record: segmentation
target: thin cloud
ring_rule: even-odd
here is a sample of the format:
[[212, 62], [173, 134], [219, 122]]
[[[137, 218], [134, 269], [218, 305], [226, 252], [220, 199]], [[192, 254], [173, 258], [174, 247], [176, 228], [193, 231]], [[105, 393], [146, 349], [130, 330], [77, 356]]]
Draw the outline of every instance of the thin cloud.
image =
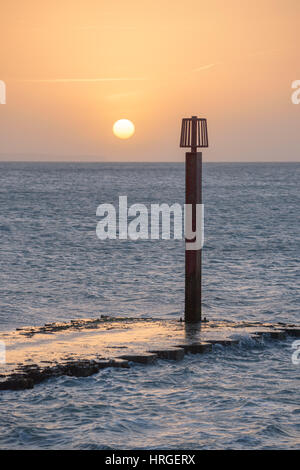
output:
[[210, 69], [211, 68], [215, 67], [215, 66], [220, 64], [220, 62], [216, 63], [214, 63], [201, 66], [193, 70], [196, 72], [197, 72]]
[[107, 100], [112, 101], [113, 101], [129, 97], [136, 96], [140, 94], [140, 92], [126, 92], [124, 93], [119, 93], [108, 95], [106, 97]]
[[100, 25], [102, 26], [96, 25], [82, 25], [72, 29], [79, 30], [116, 30], [136, 30], [137, 28], [136, 26], [116, 25]]
[[253, 57], [262, 55], [266, 55], [274, 53], [280, 52], [284, 49], [270, 49], [266, 50], [262, 50], [254, 52], [250, 54], [249, 53], [249, 57]]
[[17, 80], [19, 81], [35, 83], [79, 83], [102, 82], [125, 81], [142, 81], [147, 80], [147, 78], [135, 77], [137, 78], [131, 77], [109, 77], [107, 78], [83, 78], [79, 79], [75, 78], [69, 78], [47, 79], [31, 79]]
[[[259, 50], [251, 53], [249, 53], [242, 57], [227, 62], [228, 64], [233, 63], [239, 62], [245, 60], [249, 59], [248, 58], [260, 56], [269, 55], [283, 51], [283, 49], [267, 49], [263, 50]], [[207, 64], [194, 69], [194, 72], [198, 72], [210, 69], [218, 65], [221, 65], [225, 63], [223, 62], [217, 62], [215, 63]]]

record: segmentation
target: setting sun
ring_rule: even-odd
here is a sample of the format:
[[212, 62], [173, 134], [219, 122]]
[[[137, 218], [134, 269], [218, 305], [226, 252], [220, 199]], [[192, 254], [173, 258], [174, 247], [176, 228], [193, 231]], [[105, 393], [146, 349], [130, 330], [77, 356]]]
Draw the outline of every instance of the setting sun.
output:
[[116, 121], [113, 126], [113, 131], [115, 135], [119, 138], [123, 139], [127, 139], [131, 137], [134, 133], [135, 131], [135, 127], [133, 123], [130, 120], [126, 119], [121, 119], [117, 121]]

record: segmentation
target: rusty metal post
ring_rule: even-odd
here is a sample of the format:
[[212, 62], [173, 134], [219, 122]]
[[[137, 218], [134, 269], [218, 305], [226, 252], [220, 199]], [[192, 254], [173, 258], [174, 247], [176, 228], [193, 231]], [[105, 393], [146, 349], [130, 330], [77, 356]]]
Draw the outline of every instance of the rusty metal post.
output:
[[[197, 322], [201, 321], [202, 312], [201, 309], [201, 303], [202, 263], [202, 250], [189, 250], [185, 249], [185, 322]], [[194, 233], [196, 230], [196, 204], [202, 204], [202, 153], [192, 152], [190, 153], [186, 153], [186, 187], [185, 204], [192, 204], [192, 229]]]
[[[180, 147], [191, 147], [191, 152], [186, 152], [186, 179], [185, 202], [188, 205], [192, 205], [192, 230], [196, 233], [196, 208], [197, 204], [202, 204], [202, 153], [197, 151], [197, 147], [208, 147], [207, 129], [206, 120], [198, 118], [194, 116], [188, 119], [183, 118]], [[201, 322], [202, 318], [201, 299], [202, 295], [202, 249], [189, 250], [185, 249], [185, 322], [192, 323]]]

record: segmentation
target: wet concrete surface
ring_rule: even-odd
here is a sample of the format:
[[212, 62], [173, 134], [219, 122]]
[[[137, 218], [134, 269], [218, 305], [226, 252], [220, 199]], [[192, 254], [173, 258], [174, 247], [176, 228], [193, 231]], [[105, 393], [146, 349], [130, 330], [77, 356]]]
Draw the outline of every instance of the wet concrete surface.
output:
[[52, 323], [39, 327], [31, 327], [19, 328], [15, 331], [0, 333], [0, 339], [6, 346], [6, 364], [0, 364], [0, 390], [17, 390], [31, 388], [45, 380], [63, 375], [86, 377], [96, 373], [107, 367], [118, 367], [127, 368], [134, 363], [150, 365], [159, 359], [164, 360], [181, 360], [187, 354], [207, 354], [217, 344], [228, 347], [236, 347], [244, 336], [258, 340], [265, 336], [273, 340], [281, 340], [289, 336], [300, 337], [300, 326], [295, 324], [251, 322], [211, 321], [199, 324], [187, 324], [183, 322], [170, 320], [110, 318], [106, 315], [96, 319], [73, 320], [63, 323]]

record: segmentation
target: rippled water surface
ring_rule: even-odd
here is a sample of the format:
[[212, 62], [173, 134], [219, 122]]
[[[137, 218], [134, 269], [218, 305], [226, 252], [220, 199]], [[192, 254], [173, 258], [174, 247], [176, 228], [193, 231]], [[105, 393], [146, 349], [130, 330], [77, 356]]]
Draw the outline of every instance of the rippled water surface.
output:
[[[177, 318], [182, 315], [184, 291], [184, 246], [182, 241], [99, 241], [96, 236], [96, 208], [101, 203], [117, 203], [119, 195], [127, 195], [129, 204], [138, 202], [146, 204], [184, 202], [184, 165], [178, 164], [0, 164], [0, 240], [0, 330], [6, 330], [25, 325], [38, 325], [46, 322], [106, 314], [120, 316], [147, 316]], [[39, 385], [32, 390], [0, 393], [0, 447], [83, 448], [297, 448], [300, 440], [299, 367], [291, 363], [291, 340], [281, 342], [267, 341], [263, 347], [248, 343], [229, 349], [216, 348], [211, 355], [186, 357], [181, 363], [162, 362], [147, 368], [135, 366], [128, 370], [106, 370], [86, 379], [62, 378]], [[206, 164], [204, 168], [205, 239], [203, 262], [203, 308], [207, 318], [299, 322], [299, 190], [300, 164]]]

